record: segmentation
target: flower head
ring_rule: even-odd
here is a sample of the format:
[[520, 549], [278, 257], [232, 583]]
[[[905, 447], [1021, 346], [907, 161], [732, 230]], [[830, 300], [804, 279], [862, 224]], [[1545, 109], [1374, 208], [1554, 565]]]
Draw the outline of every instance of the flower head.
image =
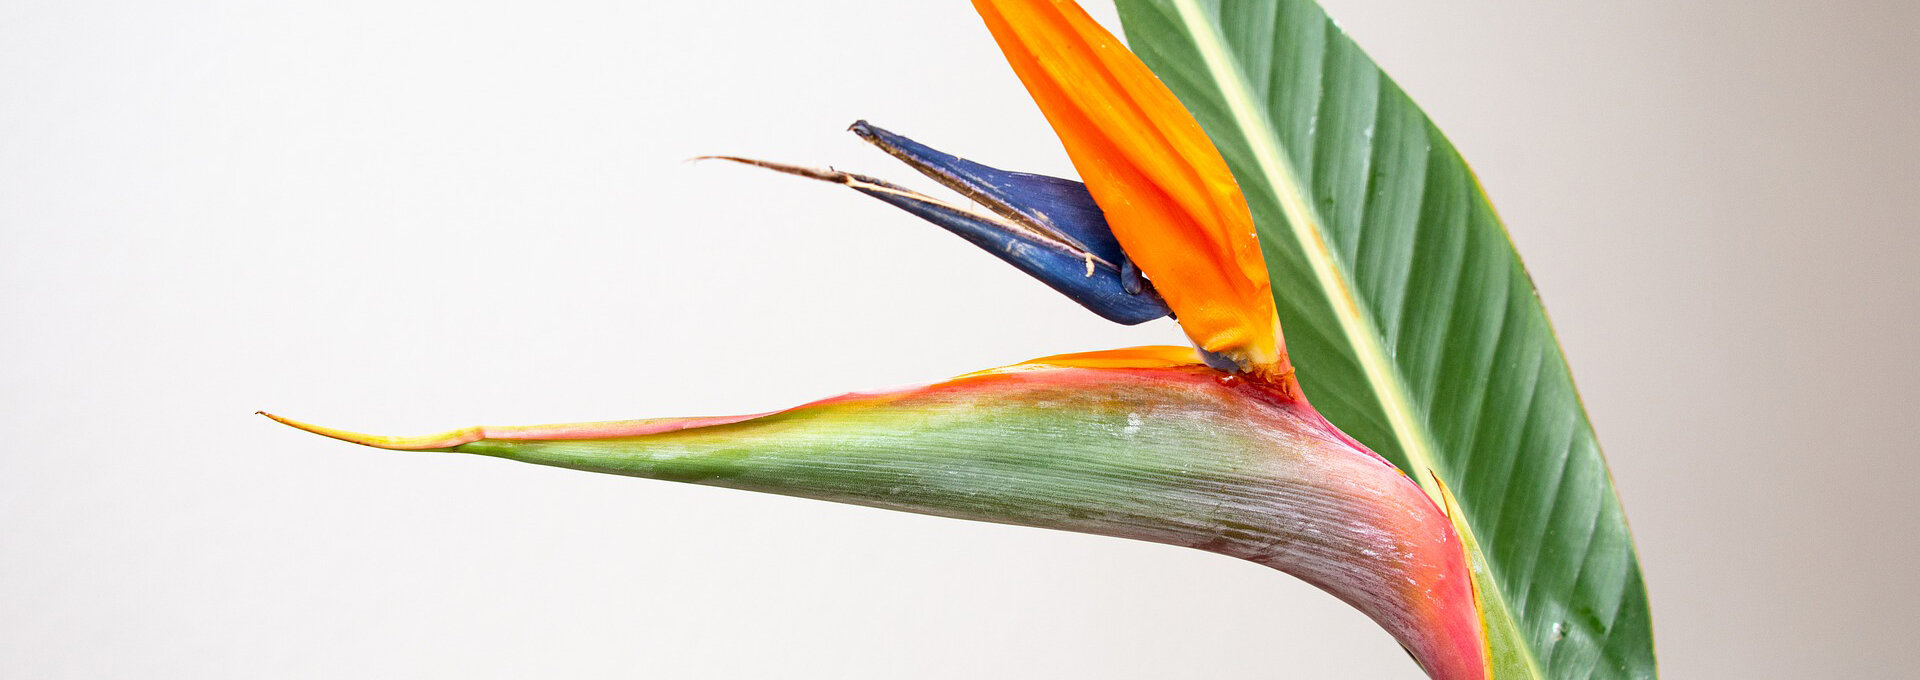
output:
[[379, 448], [467, 453], [586, 470], [807, 497], [937, 515], [1112, 535], [1213, 551], [1273, 566], [1330, 591], [1379, 622], [1436, 678], [1484, 678], [1487, 656], [1465, 550], [1448, 516], [1410, 478], [1323, 419], [1301, 395], [1285, 351], [1268, 277], [1246, 203], [1224, 161], [1189, 113], [1145, 65], [1073, 3], [1062, 0], [975, 0], [975, 7], [1058, 135], [1085, 183], [1002, 170], [958, 158], [860, 121], [853, 132], [986, 209], [980, 212], [864, 175], [729, 157], [737, 161], [844, 185], [922, 217], [993, 253], [1103, 317], [1126, 324], [1174, 315], [1195, 348], [1149, 347], [1054, 356], [915, 388], [841, 396], [774, 413], [718, 418], [659, 419], [526, 427], [474, 427], [419, 438], [366, 435], [274, 418], [319, 434]]

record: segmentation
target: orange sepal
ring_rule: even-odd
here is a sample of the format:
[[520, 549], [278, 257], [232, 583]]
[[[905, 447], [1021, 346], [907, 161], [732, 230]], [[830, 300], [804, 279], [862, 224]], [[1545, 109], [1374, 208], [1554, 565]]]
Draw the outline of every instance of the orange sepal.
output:
[[1062, 0], [975, 0], [974, 4], [1012, 66], [1048, 119], [1126, 252], [1156, 286], [1195, 345], [1231, 359], [1249, 373], [1278, 378], [1290, 372], [1278, 326], [1269, 280], [1247, 204], [1224, 159], [1180, 101], [1133, 53], [1075, 4]]

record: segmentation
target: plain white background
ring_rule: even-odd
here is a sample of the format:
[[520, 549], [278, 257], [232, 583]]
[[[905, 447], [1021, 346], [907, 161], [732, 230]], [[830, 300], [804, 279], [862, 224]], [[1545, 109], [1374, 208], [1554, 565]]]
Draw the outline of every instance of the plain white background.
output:
[[[685, 157], [729, 152], [910, 178], [910, 173], [841, 130], [859, 117], [999, 166], [1070, 175], [1064, 156], [965, 2], [648, 3], [140, 2], [0, 1], [0, 575], [0, 676], [23, 678], [748, 678], [1045, 678], [1414, 677], [1418, 672], [1385, 635], [1329, 597], [1266, 569], [1200, 552], [459, 457], [374, 451], [301, 434], [250, 415], [257, 408], [373, 432], [416, 433], [462, 426], [758, 411], [853, 389], [917, 382], [1055, 352], [1180, 341], [1171, 324], [1112, 327], [933, 227], [847, 191]], [[1327, 0], [1328, 8], [1450, 133], [1489, 187], [1555, 318], [1636, 531], [1651, 592], [1662, 669], [1672, 677], [1900, 677], [1913, 674], [1913, 452], [1916, 169], [1920, 10], [1903, 0], [1550, 3]]]

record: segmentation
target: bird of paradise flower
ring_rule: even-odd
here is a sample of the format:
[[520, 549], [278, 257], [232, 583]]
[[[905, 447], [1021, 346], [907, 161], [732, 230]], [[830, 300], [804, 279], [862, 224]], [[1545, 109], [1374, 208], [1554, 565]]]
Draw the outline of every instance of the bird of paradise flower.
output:
[[723, 158], [850, 187], [924, 218], [987, 250], [1107, 319], [1130, 324], [1172, 315], [1192, 343], [1057, 355], [913, 388], [844, 395], [768, 414], [510, 427], [475, 427], [415, 438], [369, 435], [270, 417], [310, 432], [383, 449], [469, 453], [575, 469], [766, 492], [944, 516], [1109, 535], [1197, 548], [1265, 564], [1310, 582], [1351, 604], [1388, 630], [1434, 678], [1486, 678], [1489, 654], [1464, 543], [1447, 512], [1403, 472], [1332, 425], [1307, 402], [1288, 357], [1249, 209], [1226, 163], [1192, 116], [1142, 62], [1074, 3], [1061, 0], [975, 0], [974, 6], [1065, 147], [1082, 182], [995, 169], [936, 150], [862, 121], [853, 132], [981, 207], [984, 213], [863, 175], [732, 157]]

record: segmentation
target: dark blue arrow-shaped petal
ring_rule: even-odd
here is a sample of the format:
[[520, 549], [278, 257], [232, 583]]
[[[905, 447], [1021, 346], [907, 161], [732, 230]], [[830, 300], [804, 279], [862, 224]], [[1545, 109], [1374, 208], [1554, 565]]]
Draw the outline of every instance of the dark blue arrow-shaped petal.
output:
[[1042, 175], [1000, 170], [936, 150], [861, 120], [852, 125], [851, 131], [926, 175], [1007, 219], [1052, 235], [1112, 264], [1127, 262], [1126, 255], [1112, 233], [1101, 209], [1081, 182]]
[[1109, 230], [1102, 213], [1082, 184], [1070, 180], [999, 170], [940, 152], [861, 121], [852, 130], [917, 169], [993, 212], [986, 215], [871, 177], [833, 170], [823, 170], [735, 157], [713, 157], [848, 186], [928, 220], [991, 253], [1110, 321], [1131, 325], [1167, 316], [1171, 310], [1131, 264]]

